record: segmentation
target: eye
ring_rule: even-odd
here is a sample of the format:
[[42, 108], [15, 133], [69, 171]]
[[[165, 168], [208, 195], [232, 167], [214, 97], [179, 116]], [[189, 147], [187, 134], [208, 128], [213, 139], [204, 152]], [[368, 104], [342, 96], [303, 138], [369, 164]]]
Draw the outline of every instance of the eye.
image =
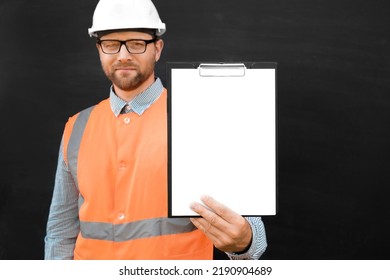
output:
[[103, 48], [108, 49], [117, 49], [120, 44], [120, 42], [116, 41], [102, 41], [101, 43], [103, 47]]
[[144, 41], [140, 41], [134, 40], [132, 41], [128, 41], [127, 43], [127, 47], [132, 49], [135, 50], [141, 50], [141, 49], [143, 50], [145, 46], [145, 42]]

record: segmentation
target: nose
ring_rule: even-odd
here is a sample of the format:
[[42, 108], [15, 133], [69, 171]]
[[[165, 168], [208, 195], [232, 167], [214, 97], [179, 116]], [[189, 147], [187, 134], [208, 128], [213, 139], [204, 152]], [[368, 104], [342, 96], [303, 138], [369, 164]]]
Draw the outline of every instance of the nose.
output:
[[121, 61], [127, 61], [132, 60], [132, 54], [130, 54], [127, 50], [126, 46], [123, 44], [122, 44], [119, 51], [118, 56], [118, 60]]

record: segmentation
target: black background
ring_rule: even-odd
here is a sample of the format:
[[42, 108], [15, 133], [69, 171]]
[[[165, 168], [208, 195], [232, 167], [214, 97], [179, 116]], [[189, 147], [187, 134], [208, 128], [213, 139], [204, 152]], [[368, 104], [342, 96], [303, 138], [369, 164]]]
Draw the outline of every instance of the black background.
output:
[[[157, 67], [157, 74], [166, 83], [165, 63], [169, 61], [219, 61], [223, 62], [260, 61], [274, 61], [278, 64], [279, 123], [279, 213], [274, 217], [264, 217], [269, 246], [264, 259], [388, 259], [390, 255], [389, 228], [390, 201], [389, 166], [390, 54], [390, 3], [384, 0], [199, 0], [193, 1], [171, 0], [154, 0], [161, 17], [167, 25], [164, 53]], [[94, 43], [87, 33], [97, 1], [17, 0], [1, 0], [0, 5], [0, 162], [0, 259], [42, 259], [45, 230], [62, 130], [69, 116], [107, 97], [109, 84], [102, 71]]]

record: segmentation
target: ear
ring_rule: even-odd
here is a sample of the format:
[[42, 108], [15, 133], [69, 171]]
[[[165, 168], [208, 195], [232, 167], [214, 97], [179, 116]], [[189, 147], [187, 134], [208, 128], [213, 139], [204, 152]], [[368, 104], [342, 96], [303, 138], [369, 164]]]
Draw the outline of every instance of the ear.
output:
[[155, 55], [155, 60], [156, 62], [160, 59], [161, 55], [164, 45], [164, 41], [161, 39], [159, 39], [159, 40], [155, 42], [155, 46], [156, 50]]

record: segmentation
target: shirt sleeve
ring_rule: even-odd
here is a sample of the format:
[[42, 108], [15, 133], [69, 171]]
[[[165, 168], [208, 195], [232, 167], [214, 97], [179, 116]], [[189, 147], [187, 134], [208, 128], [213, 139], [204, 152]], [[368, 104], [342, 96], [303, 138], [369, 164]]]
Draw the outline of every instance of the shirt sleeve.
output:
[[61, 143], [60, 148], [52, 200], [49, 213], [46, 231], [46, 235], [44, 239], [45, 245], [45, 259], [73, 259], [75, 243], [80, 229], [80, 225], [78, 215], [78, 201], [79, 193], [72, 176], [63, 157], [63, 143]]
[[234, 253], [226, 252], [227, 256], [232, 260], [258, 260], [265, 251], [267, 246], [266, 235], [264, 225], [260, 217], [246, 217], [246, 218], [250, 225], [252, 230], [252, 242], [250, 247], [245, 253], [239, 254]]

